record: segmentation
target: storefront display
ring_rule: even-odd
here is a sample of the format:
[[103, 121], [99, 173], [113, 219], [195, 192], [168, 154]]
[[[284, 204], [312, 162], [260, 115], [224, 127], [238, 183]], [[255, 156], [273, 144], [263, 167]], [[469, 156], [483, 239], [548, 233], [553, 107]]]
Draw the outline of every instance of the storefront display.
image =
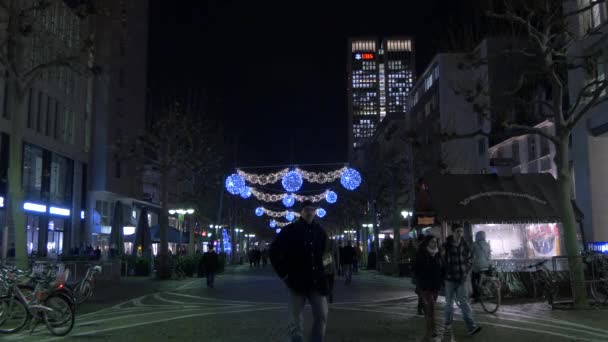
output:
[[525, 225], [517, 224], [481, 224], [472, 226], [472, 234], [474, 237], [477, 232], [482, 231], [486, 232], [486, 239], [491, 246], [492, 254], [492, 259], [523, 259], [546, 258], [560, 255], [559, 240], [559, 229], [557, 224], [551, 223], [545, 224], [529, 224]]

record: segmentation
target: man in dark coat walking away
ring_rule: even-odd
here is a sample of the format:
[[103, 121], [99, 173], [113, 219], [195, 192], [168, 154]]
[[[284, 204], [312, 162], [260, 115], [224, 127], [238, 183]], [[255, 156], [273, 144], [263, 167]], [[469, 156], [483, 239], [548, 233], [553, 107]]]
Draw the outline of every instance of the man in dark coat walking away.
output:
[[311, 201], [305, 201], [302, 206], [300, 219], [284, 228], [277, 236], [270, 249], [270, 257], [272, 265], [279, 276], [285, 283], [289, 291], [288, 312], [289, 317], [288, 330], [291, 341], [304, 341], [304, 319], [303, 312], [306, 300], [311, 304], [313, 316], [312, 341], [317, 342], [324, 341], [328, 311], [327, 298], [329, 291], [325, 268], [331, 266], [324, 263], [331, 261], [329, 250], [329, 240], [327, 234], [314, 220], [317, 208]]
[[452, 231], [453, 235], [449, 236], [444, 246], [445, 255], [444, 259], [445, 271], [445, 296], [446, 300], [445, 315], [445, 331], [451, 331], [453, 316], [453, 308], [454, 300], [457, 300], [461, 308], [463, 320], [465, 321], [469, 335], [474, 335], [482, 329], [476, 323], [473, 318], [472, 311], [468, 301], [468, 292], [466, 287], [472, 268], [473, 257], [471, 248], [464, 238], [464, 229], [462, 225], [458, 224], [452, 224]]
[[356, 257], [356, 252], [352, 245], [350, 239], [343, 248], [342, 251], [343, 252], [341, 260], [342, 268], [344, 273], [345, 279], [345, 284], [348, 285], [352, 283], [353, 264]]
[[219, 262], [218, 255], [215, 251], [213, 245], [209, 245], [209, 250], [203, 254], [203, 262], [207, 280], [207, 287], [213, 288], [214, 286], [215, 275], [219, 267]]

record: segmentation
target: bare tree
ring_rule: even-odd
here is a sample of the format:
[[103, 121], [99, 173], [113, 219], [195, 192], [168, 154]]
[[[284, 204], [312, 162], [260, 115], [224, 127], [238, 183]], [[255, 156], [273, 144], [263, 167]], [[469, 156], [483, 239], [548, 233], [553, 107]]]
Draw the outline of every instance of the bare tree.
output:
[[[45, 76], [49, 82], [57, 82], [59, 72], [73, 72], [79, 75], [92, 76], [99, 71], [94, 62], [93, 40], [89, 36], [88, 32], [79, 30], [80, 36], [65, 37], [64, 33], [52, 24], [56, 21], [54, 8], [67, 6], [63, 1], [51, 0], [1, 0], [0, 5], [0, 64], [9, 89], [8, 112], [11, 116], [10, 155], [8, 174], [9, 194], [8, 208], [10, 213], [9, 219], [15, 233], [15, 256], [19, 265], [25, 267], [27, 258], [26, 247], [25, 216], [21, 207], [24, 197], [22, 186], [22, 162], [23, 130], [27, 116], [27, 100], [30, 89]], [[78, 8], [69, 10], [77, 16], [80, 28], [88, 28], [88, 21], [96, 11], [90, 3]]]
[[[592, 16], [594, 11], [604, 4], [604, 0], [581, 2], [574, 0], [557, 1], [553, 0], [536, 0], [534, 1], [508, 1], [496, 2], [493, 10], [486, 13], [489, 18], [511, 25], [516, 28], [510, 38], [521, 43], [513, 44], [512, 47], [500, 52], [501, 56], [516, 56], [526, 60], [515, 85], [506, 95], [515, 103], [521, 104], [517, 113], [519, 117], [503, 110], [501, 115], [501, 109], [489, 106], [488, 95], [479, 87], [460, 94], [468, 101], [475, 104], [476, 112], [483, 115], [511, 135], [534, 134], [550, 141], [557, 148], [554, 160], [557, 167], [557, 177], [560, 197], [559, 199], [565, 245], [574, 287], [574, 299], [576, 308], [587, 306], [587, 300], [583, 269], [576, 232], [577, 228], [572, 201], [572, 176], [569, 165], [569, 138], [575, 128], [590, 112], [593, 108], [607, 100], [606, 91], [608, 83], [604, 77], [595, 77], [598, 63], [602, 62], [603, 51], [599, 48], [586, 52], [572, 53], [573, 47], [582, 40], [603, 35], [600, 25], [596, 28], [590, 26], [579, 31], [574, 23], [579, 22], [579, 16]], [[589, 80], [576, 94], [570, 94], [573, 101], [568, 101], [567, 82], [568, 70], [583, 69], [587, 71]], [[542, 119], [551, 121], [555, 127], [555, 134], [550, 133], [529, 123], [522, 122], [535, 120], [528, 108], [541, 107]], [[527, 95], [540, 84], [544, 84], [550, 91], [551, 97], [545, 98]], [[475, 68], [489, 62], [472, 57], [466, 67]], [[484, 132], [472, 132], [468, 136], [474, 136]]]
[[[160, 193], [161, 211], [159, 219], [160, 229], [159, 275], [162, 279], [171, 276], [168, 262], [168, 214], [170, 202], [176, 203], [182, 200], [192, 202], [202, 198], [200, 192], [205, 191], [214, 180], [216, 172], [221, 166], [221, 159], [220, 150], [222, 133], [219, 124], [215, 121], [206, 117], [181, 112], [175, 109], [164, 111], [155, 116], [144, 134], [140, 136], [127, 138], [123, 141], [116, 142], [115, 146], [117, 155], [126, 158], [143, 158], [142, 162], [152, 167], [160, 176]], [[195, 241], [191, 233], [192, 243]]]

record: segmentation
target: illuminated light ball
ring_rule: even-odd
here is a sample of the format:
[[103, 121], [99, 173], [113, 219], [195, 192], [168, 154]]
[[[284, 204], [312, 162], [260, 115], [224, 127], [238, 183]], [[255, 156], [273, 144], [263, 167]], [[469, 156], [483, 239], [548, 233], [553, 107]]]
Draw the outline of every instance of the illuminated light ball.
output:
[[269, 226], [272, 228], [276, 228], [277, 224], [275, 220], [271, 220], [273, 221], [270, 221]]
[[325, 196], [326, 201], [331, 204], [335, 203], [337, 201], [337, 197], [338, 197], [336, 193], [332, 191], [328, 191]]
[[263, 207], [259, 207], [255, 209], [255, 215], [259, 217], [264, 215], [264, 209]]
[[239, 195], [244, 190], [242, 189], [246, 187], [246, 185], [245, 181], [243, 177], [237, 174], [233, 174], [229, 176], [228, 176], [225, 182], [225, 186], [228, 192], [234, 195]]
[[281, 228], [277, 228], [276, 230], [276, 234], [279, 234], [281, 232]]
[[292, 211], [288, 211], [285, 216], [287, 220], [291, 222], [292, 221], [295, 219], [295, 215]]
[[240, 194], [241, 197], [245, 199], [248, 199], [252, 195], [250, 187], [245, 186], [242, 190]]
[[325, 214], [327, 213], [325, 209], [321, 208], [318, 208], [316, 214], [319, 218], [322, 218], [327, 215]]
[[296, 171], [290, 171], [283, 176], [282, 180], [282, 184], [285, 190], [289, 192], [294, 192], [298, 191], [301, 187], [303, 183], [303, 180], [301, 175]]
[[287, 194], [289, 195], [284, 196], [282, 200], [282, 202], [285, 206], [286, 207], [292, 207], [295, 203], [295, 197], [291, 194]]
[[341, 178], [341, 183], [344, 187], [345, 188], [349, 190], [355, 190], [361, 183], [362, 178], [361, 177], [360, 173], [356, 170], [351, 168], [348, 168], [342, 173]]

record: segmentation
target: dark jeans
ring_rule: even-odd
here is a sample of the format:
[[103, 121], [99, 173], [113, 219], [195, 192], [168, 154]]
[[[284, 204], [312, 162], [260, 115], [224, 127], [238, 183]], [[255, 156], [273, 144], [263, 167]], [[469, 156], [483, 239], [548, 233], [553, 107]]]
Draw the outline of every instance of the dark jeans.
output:
[[313, 317], [312, 334], [310, 341], [315, 342], [323, 342], [325, 339], [325, 335], [328, 312], [327, 298], [315, 291], [305, 294], [298, 293], [289, 289], [289, 295], [288, 310], [289, 320], [288, 327], [289, 337], [292, 342], [304, 342], [304, 312], [305, 302], [308, 301], [311, 305]]
[[421, 290], [419, 296], [420, 299], [424, 308], [424, 312], [426, 324], [426, 332], [429, 337], [434, 333], [436, 328], [435, 325], [435, 305], [438, 295], [438, 291]]
[[215, 273], [213, 272], [207, 272], [207, 277], [206, 275], [207, 281], [207, 286], [212, 288], [214, 287]]

